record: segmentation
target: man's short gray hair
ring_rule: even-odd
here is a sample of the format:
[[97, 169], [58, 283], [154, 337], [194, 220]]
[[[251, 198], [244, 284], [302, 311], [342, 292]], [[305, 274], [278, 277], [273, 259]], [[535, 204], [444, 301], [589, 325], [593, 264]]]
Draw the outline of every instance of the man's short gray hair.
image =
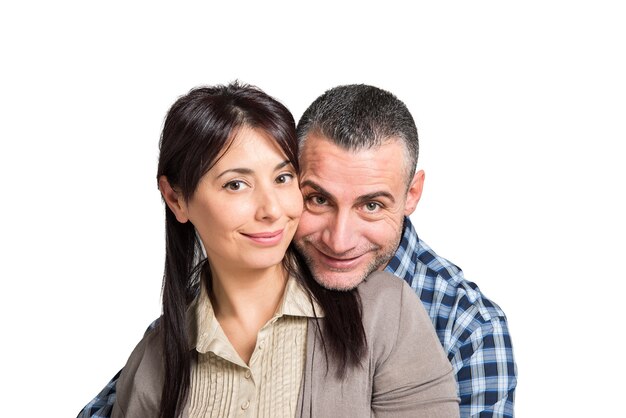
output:
[[307, 137], [312, 134], [322, 135], [336, 145], [350, 151], [356, 151], [378, 147], [391, 140], [399, 140], [406, 146], [406, 157], [407, 176], [409, 183], [415, 172], [419, 150], [417, 129], [413, 118], [405, 104], [391, 93], [377, 87], [361, 84], [339, 86], [328, 90], [314, 101], [303, 114], [297, 126], [297, 135], [301, 154]]

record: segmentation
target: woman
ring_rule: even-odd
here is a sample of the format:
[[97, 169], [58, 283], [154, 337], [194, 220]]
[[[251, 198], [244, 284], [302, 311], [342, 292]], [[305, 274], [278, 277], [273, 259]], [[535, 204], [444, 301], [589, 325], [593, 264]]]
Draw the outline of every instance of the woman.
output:
[[293, 117], [283, 105], [256, 88], [237, 84], [195, 89], [178, 100], [168, 112], [162, 133], [157, 181], [166, 205], [166, 258], [163, 289], [163, 315], [157, 327], [146, 335], [129, 358], [118, 383], [113, 417], [197, 417], [242, 415], [261, 416], [403, 416], [458, 416], [455, 379], [428, 319], [416, 296], [402, 281], [384, 273], [373, 274], [356, 291], [342, 292], [326, 290], [316, 283], [300, 257], [290, 245], [302, 210], [302, 198], [298, 186], [297, 144]]

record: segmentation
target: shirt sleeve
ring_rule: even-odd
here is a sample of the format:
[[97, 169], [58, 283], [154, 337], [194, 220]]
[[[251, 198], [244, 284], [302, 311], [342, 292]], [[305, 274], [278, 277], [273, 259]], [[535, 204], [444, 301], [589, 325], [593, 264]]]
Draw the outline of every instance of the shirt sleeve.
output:
[[514, 393], [517, 383], [515, 362], [513, 356], [512, 344], [505, 318], [494, 318], [475, 329], [458, 349], [451, 361], [457, 373], [462, 417], [477, 417], [512, 418], [514, 414]]
[[402, 289], [399, 314], [396, 324], [380, 324], [389, 328], [393, 327], [398, 330], [394, 335], [395, 342], [385, 357], [375, 367], [372, 395], [372, 411], [374, 417], [409, 417], [422, 416], [451, 418], [459, 416], [457, 389], [452, 368], [443, 351], [429, 318], [420, 301], [407, 284], [402, 283]]
[[86, 405], [80, 412], [76, 418], [110, 418], [112, 409], [116, 399], [116, 384], [121, 372], [121, 369], [106, 385], [99, 394]]

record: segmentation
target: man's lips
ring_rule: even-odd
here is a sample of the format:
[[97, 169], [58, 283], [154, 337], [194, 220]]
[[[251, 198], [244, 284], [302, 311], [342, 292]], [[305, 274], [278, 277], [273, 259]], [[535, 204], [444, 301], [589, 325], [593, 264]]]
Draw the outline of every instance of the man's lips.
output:
[[254, 242], [258, 244], [265, 245], [274, 245], [282, 241], [283, 233], [284, 229], [276, 231], [265, 232], [253, 233], [240, 233], [244, 236], [248, 238]]
[[355, 257], [341, 257], [341, 258], [330, 256], [321, 251], [316, 249], [320, 257], [320, 261], [326, 266], [331, 269], [336, 270], [348, 270], [353, 268], [358, 265], [361, 260], [365, 254], [362, 254]]

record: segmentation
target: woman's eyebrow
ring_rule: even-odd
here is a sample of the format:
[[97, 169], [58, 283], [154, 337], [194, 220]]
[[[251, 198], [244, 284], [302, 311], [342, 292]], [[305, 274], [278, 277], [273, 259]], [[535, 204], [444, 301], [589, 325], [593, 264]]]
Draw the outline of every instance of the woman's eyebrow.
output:
[[[248, 168], [239, 167], [237, 168], [231, 168], [224, 171], [215, 177], [218, 179], [229, 172], [233, 172], [239, 174], [253, 174], [254, 172], [253, 170]], [[276, 165], [274, 170], [279, 170], [284, 167], [292, 164], [290, 160], [285, 160]]]
[[228, 169], [224, 171], [217, 176], [216, 175], [216, 179], [218, 179], [228, 173], [232, 172], [240, 174], [252, 174], [253, 172], [254, 171], [248, 168], [231, 168], [233, 169]]
[[284, 160], [284, 161], [278, 164], [275, 168], [275, 170], [278, 170], [288, 165], [292, 165], [291, 161], [289, 160]]

